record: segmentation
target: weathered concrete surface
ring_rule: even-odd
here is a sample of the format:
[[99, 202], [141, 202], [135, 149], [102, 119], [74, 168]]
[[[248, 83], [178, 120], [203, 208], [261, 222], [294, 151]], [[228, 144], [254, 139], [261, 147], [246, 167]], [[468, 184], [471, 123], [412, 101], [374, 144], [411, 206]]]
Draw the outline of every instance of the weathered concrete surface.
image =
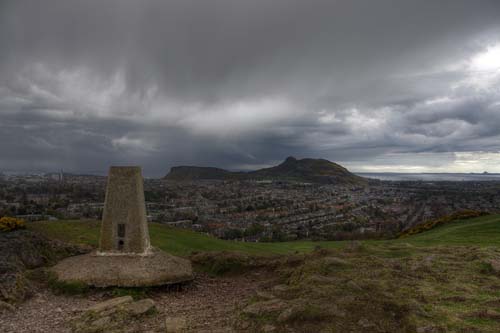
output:
[[111, 286], [128, 287], [155, 286], [178, 283], [193, 280], [193, 275], [191, 261], [171, 255], [159, 250], [153, 249], [151, 254], [146, 256], [129, 255], [111, 256], [106, 256], [90, 254], [66, 258], [51, 269], [57, 276], [58, 280], [68, 283], [82, 283], [97, 287], [107, 287]]
[[147, 298], [149, 299], [144, 299], [128, 304], [124, 306], [124, 310], [128, 313], [133, 316], [138, 316], [149, 313], [155, 310], [155, 302], [151, 299]]
[[165, 329], [166, 333], [176, 333], [185, 332], [187, 329], [187, 323], [185, 318], [179, 317], [167, 317], [165, 321]]
[[97, 287], [119, 286], [124, 287], [153, 286], [177, 283], [192, 280], [193, 276], [191, 261], [180, 258], [150, 247], [150, 245], [143, 186], [143, 180], [140, 167], [110, 167], [101, 230], [99, 251], [95, 253], [68, 258], [55, 265], [52, 270], [60, 281], [70, 283], [82, 283]]
[[100, 251], [104, 253], [133, 253], [144, 254], [148, 252], [150, 248], [150, 243], [146, 215], [146, 211], [142, 175], [140, 167], [120, 167], [112, 166], [109, 171], [100, 237]]
[[101, 312], [120, 305], [133, 302], [133, 298], [130, 296], [122, 296], [124, 297], [119, 297], [110, 299], [108, 300], [94, 305], [89, 308], [88, 311]]

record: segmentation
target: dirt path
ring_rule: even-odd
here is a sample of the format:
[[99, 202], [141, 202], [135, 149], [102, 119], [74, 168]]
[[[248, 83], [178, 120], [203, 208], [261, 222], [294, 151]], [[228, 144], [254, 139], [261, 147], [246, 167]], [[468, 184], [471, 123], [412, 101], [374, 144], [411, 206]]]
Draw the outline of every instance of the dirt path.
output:
[[[182, 317], [186, 319], [190, 332], [229, 332], [235, 308], [239, 307], [254, 294], [263, 278], [258, 272], [244, 276], [212, 278], [206, 275], [198, 275], [193, 283], [179, 291], [154, 291], [150, 297], [155, 301], [158, 310], [157, 314], [144, 318], [136, 322], [133, 327], [128, 327], [126, 332], [164, 332], [164, 322], [166, 317]], [[15, 312], [5, 312], [0, 314], [0, 332], [10, 333], [45, 332], [56, 333], [71, 332], [67, 322], [92, 305], [112, 297], [102, 292], [83, 297], [55, 295], [48, 290], [41, 290], [32, 298], [17, 307]]]

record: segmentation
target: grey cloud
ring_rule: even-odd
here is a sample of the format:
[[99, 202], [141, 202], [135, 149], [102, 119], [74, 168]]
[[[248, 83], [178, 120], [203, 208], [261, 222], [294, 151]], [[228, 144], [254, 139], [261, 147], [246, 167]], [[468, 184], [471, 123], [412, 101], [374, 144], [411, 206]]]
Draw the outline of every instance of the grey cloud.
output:
[[[424, 152], [500, 151], [498, 137], [500, 92], [490, 83], [487, 90], [467, 85], [471, 74], [462, 63], [484, 49], [486, 44], [500, 42], [500, 3], [496, 1], [368, 1], [277, 0], [235, 1], [231, 0], [121, 1], [54, 1], [49, 3], [37, 1], [2, 1], [0, 5], [0, 146], [3, 157], [0, 169], [52, 169], [61, 167], [83, 172], [106, 170], [108, 164], [125, 163], [142, 164], [150, 175], [161, 175], [174, 164], [200, 164], [236, 168], [273, 163], [289, 155], [323, 157], [343, 162], [374, 164], [387, 160]], [[432, 104], [434, 100], [447, 97], [450, 101]]]

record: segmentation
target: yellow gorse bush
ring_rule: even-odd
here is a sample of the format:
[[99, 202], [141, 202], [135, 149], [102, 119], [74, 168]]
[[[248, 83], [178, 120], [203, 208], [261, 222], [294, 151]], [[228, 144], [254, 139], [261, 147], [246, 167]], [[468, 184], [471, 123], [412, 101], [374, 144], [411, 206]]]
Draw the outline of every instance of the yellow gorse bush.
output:
[[14, 230], [19, 229], [25, 228], [25, 221], [21, 219], [10, 217], [4, 217], [0, 218], [0, 232], [6, 232]]
[[399, 234], [399, 237], [402, 238], [419, 233], [430, 230], [435, 227], [443, 224], [458, 220], [464, 220], [481, 216], [488, 215], [488, 213], [486, 212], [471, 210], [462, 210], [449, 215], [444, 216], [440, 218], [428, 221], [424, 223], [418, 225]]

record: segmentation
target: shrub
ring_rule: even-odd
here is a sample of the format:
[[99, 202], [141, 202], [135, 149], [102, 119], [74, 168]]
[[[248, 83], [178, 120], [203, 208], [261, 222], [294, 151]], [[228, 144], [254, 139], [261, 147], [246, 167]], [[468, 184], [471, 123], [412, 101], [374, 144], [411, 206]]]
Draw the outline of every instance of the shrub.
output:
[[0, 232], [5, 232], [12, 231], [17, 229], [21, 229], [25, 228], [25, 222], [24, 220], [11, 217], [3, 217], [1, 218], [0, 219]]
[[424, 223], [418, 225], [399, 234], [399, 238], [403, 238], [412, 235], [416, 234], [433, 229], [434, 227], [458, 220], [464, 220], [482, 216], [489, 214], [486, 212], [471, 210], [464, 210], [462, 211], [456, 212], [450, 215], [447, 215], [437, 219], [428, 221]]

